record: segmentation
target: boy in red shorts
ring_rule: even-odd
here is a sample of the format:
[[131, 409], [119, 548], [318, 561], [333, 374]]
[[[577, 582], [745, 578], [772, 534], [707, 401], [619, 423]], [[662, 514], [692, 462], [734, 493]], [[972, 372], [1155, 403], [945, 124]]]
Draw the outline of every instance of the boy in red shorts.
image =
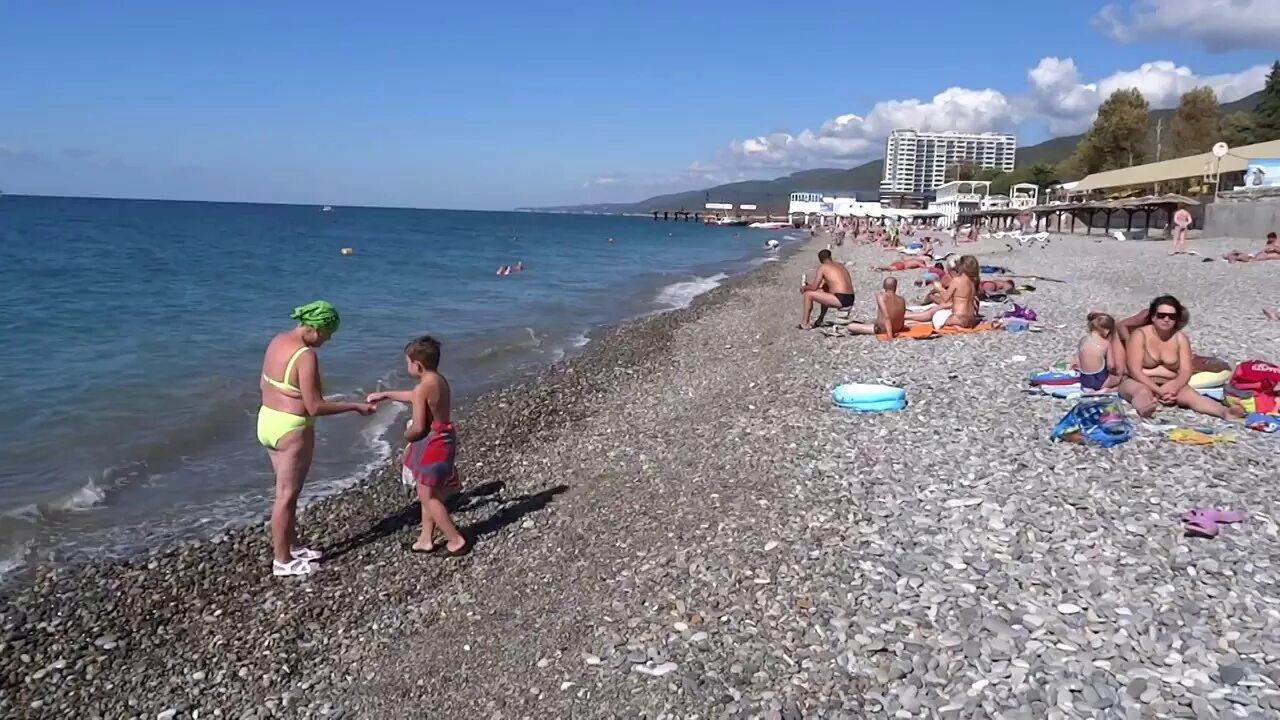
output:
[[444, 501], [461, 486], [454, 463], [457, 444], [455, 431], [450, 419], [450, 389], [447, 381], [437, 370], [440, 358], [440, 343], [431, 336], [422, 336], [411, 341], [405, 348], [407, 371], [419, 381], [412, 390], [376, 392], [368, 396], [367, 402], [373, 403], [388, 400], [412, 404], [412, 417], [404, 432], [404, 438], [409, 444], [404, 456], [402, 473], [405, 480], [414, 484], [421, 503], [421, 530], [419, 538], [410, 548], [415, 553], [430, 553], [439, 550], [435, 543], [434, 532], [437, 527], [445, 539], [444, 554], [451, 557], [466, 555], [471, 549], [472, 542], [459, 532], [449, 514]]

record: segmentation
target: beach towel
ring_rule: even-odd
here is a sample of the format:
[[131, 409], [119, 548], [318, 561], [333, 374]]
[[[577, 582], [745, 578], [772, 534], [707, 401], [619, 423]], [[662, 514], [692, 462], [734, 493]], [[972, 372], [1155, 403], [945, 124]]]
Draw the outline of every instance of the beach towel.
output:
[[996, 323], [988, 321], [982, 322], [971, 328], [967, 328], [956, 326], [946, 326], [937, 330], [937, 333], [943, 335], [953, 335], [968, 334], [992, 331], [1001, 329]]
[[1175, 443], [1193, 445], [1210, 445], [1218, 443], [1230, 443], [1235, 441], [1234, 435], [1224, 433], [1208, 432], [1196, 428], [1176, 427], [1167, 432], [1168, 438]]
[[924, 339], [932, 337], [936, 334], [933, 327], [929, 324], [925, 323], [908, 327], [894, 334], [893, 338], [890, 338], [887, 333], [881, 333], [876, 336], [881, 340], [885, 340], [906, 338], [915, 339]]

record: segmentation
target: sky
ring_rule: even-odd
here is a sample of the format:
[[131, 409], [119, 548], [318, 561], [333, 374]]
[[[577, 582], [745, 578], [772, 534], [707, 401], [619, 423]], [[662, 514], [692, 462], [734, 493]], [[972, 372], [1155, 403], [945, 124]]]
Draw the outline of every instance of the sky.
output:
[[1017, 132], [1022, 145], [1087, 128], [1106, 93], [1137, 86], [1155, 107], [1175, 106], [1180, 92], [1208, 83], [1225, 102], [1259, 90], [1280, 51], [1280, 0], [1071, 0], [1067, 2], [916, 0], [911, 3], [741, 0], [576, 2], [491, 0], [478, 5], [412, 2], [104, 2], [0, 0], [0, 190], [8, 193], [480, 209], [641, 200], [653, 195], [817, 167], [851, 167], [883, 155], [883, 138], [894, 128]]

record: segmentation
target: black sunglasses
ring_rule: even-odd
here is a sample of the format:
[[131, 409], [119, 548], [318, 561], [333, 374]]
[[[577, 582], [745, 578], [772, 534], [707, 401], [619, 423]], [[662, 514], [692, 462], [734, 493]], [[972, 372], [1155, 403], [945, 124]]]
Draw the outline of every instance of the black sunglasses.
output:
[[1157, 312], [1153, 314], [1154, 319], [1171, 320], [1176, 320], [1180, 318], [1180, 313], [1176, 312], [1168, 313], [1170, 312]]

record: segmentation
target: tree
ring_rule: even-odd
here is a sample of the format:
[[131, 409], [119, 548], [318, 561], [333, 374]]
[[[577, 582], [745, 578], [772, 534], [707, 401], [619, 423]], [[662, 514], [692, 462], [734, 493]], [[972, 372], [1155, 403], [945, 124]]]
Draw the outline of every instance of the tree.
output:
[[1147, 131], [1149, 124], [1149, 105], [1137, 88], [1114, 91], [1101, 105], [1094, 123], [1076, 148], [1076, 161], [1079, 168], [1086, 174], [1140, 164], [1145, 160]]
[[1257, 132], [1254, 121], [1254, 116], [1248, 112], [1235, 112], [1223, 116], [1220, 121], [1220, 138], [1231, 147], [1238, 147], [1256, 142]]
[[991, 168], [982, 168], [981, 170], [977, 171], [973, 179], [980, 181], [995, 181], [1006, 173], [1002, 169], [993, 167]]
[[994, 195], [1008, 195], [1013, 184], [1021, 181], [1020, 177], [1022, 172], [1019, 168], [1009, 173], [1003, 173], [994, 179], [989, 189], [990, 193]]
[[1253, 111], [1254, 129], [1253, 142], [1263, 142], [1280, 138], [1280, 61], [1276, 61], [1273, 65], [1267, 79], [1258, 104]]
[[1058, 171], [1054, 166], [1043, 163], [1038, 163], [1029, 167], [1026, 172], [1027, 182], [1033, 183], [1043, 190], [1058, 182]]
[[946, 180], [963, 181], [970, 181], [976, 179], [977, 168], [974, 163], [967, 160], [949, 164], [944, 173]]
[[1175, 156], [1182, 157], [1207, 152], [1217, 140], [1219, 135], [1219, 119], [1218, 100], [1213, 90], [1208, 87], [1197, 87], [1182, 95], [1172, 122], [1172, 136]]

